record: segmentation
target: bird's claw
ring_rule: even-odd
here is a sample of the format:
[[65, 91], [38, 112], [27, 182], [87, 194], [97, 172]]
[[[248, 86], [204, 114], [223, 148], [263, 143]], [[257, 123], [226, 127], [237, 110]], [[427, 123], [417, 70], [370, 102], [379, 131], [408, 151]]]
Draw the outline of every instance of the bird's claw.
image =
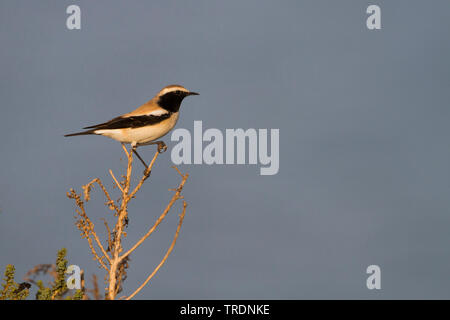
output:
[[151, 170], [145, 169], [143, 172], [143, 174], [146, 180], [150, 175], [151, 173]]
[[164, 142], [160, 142], [159, 144], [158, 142], [158, 152], [161, 153], [165, 152], [167, 149], [167, 147], [165, 143]]

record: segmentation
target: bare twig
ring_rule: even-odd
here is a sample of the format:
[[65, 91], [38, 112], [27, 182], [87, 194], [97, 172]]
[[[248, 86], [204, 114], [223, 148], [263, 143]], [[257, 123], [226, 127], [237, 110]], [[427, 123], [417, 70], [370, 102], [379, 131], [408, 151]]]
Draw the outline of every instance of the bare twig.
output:
[[120, 184], [117, 180], [114, 174], [110, 168], [109, 172], [113, 179], [116, 184], [116, 185], [120, 190], [123, 193], [124, 192], [123, 189]]
[[83, 187], [85, 200], [87, 203], [90, 199], [90, 192], [93, 184], [96, 183], [98, 184], [104, 193], [108, 201], [106, 204], [109, 208], [117, 213], [119, 209], [117, 207], [114, 202], [111, 198], [108, 192], [104, 186], [99, 178], [94, 178], [91, 182], [84, 186]]
[[171, 253], [175, 245], [178, 238], [179, 234], [184, 218], [187, 205], [185, 201], [183, 203], [183, 210], [180, 216], [179, 221], [176, 232], [173, 239], [171, 244], [165, 255], [159, 264], [147, 278], [131, 295], [126, 298], [126, 300], [130, 300], [132, 298], [143, 289], [148, 282], [152, 279], [157, 272], [163, 265], [164, 264]]
[[79, 218], [76, 223], [78, 229], [82, 232], [81, 235], [82, 237], [87, 239], [90, 248], [95, 260], [97, 260], [102, 267], [106, 270], [108, 270], [103, 260], [103, 258], [98, 255], [94, 247], [91, 235], [93, 236], [96, 242], [105, 256], [109, 263], [111, 261], [109, 257], [100, 242], [96, 234], [94, 229], [94, 225], [86, 214], [84, 206], [84, 202], [82, 201], [80, 196], [72, 189], [71, 189], [67, 196], [70, 198], [75, 199], [77, 205], [80, 210], [76, 210], [77, 214], [78, 214]]
[[106, 229], [107, 230], [108, 238], [108, 249], [105, 251], [109, 251], [111, 249], [112, 245], [111, 235], [111, 231], [107, 222], [106, 219], [102, 218], [103, 221]]
[[182, 175], [182, 180], [175, 193], [167, 206], [155, 223], [141, 239], [130, 249], [124, 254], [121, 257], [122, 259], [127, 257], [129, 255], [141, 245], [156, 229], [159, 225], [164, 219], [172, 207], [176, 200], [181, 199], [180, 194], [186, 181], [188, 177], [188, 174], [184, 174], [186, 175]]
[[41, 274], [44, 275], [48, 274], [49, 275], [53, 278], [53, 281], [56, 281], [58, 275], [56, 271], [56, 265], [54, 264], [41, 264], [34, 266], [32, 269], [27, 272], [23, 279], [24, 281], [32, 283], [36, 285], [37, 285], [35, 278]]
[[[87, 288], [86, 287], [85, 292], [90, 293], [92, 294], [92, 298], [95, 300], [100, 300], [102, 299], [99, 288], [97, 276], [94, 274], [92, 274], [91, 283], [92, 281], [92, 289]], [[89, 299], [89, 297], [86, 293], [84, 296], [84, 299]]]
[[93, 288], [91, 292], [92, 292], [95, 300], [100, 300], [101, 298], [101, 297], [99, 289], [98, 282], [97, 278], [95, 274], [93, 274], [92, 277]]

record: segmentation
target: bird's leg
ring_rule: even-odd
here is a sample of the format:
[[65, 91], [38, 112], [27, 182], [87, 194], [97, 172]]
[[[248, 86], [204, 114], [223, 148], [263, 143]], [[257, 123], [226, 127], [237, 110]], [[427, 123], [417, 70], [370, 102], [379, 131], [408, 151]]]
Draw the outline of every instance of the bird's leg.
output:
[[140, 146], [144, 146], [157, 144], [158, 146], [158, 152], [161, 153], [165, 152], [167, 149], [167, 148], [166, 144], [162, 141], [152, 141], [154, 142], [150, 142], [139, 144], [137, 145]]
[[142, 163], [144, 165], [145, 169], [144, 174], [147, 170], [148, 166], [139, 154], [136, 149], [138, 148], [135, 146], [133, 147], [132, 148], [132, 152], [136, 153], [135, 154]]

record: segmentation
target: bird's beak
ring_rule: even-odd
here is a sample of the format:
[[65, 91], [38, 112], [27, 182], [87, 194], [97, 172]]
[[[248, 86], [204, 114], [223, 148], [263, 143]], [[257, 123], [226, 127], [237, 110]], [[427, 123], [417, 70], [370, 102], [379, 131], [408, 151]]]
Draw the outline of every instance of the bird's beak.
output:
[[198, 95], [200, 94], [196, 92], [192, 92], [192, 91], [187, 94], [189, 95]]

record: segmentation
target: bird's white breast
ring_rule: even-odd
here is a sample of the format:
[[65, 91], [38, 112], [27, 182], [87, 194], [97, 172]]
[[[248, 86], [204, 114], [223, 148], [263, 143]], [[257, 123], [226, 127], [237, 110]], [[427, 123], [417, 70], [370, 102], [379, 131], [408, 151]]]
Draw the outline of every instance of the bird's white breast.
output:
[[162, 137], [168, 133], [176, 124], [179, 116], [178, 112], [171, 114], [171, 117], [156, 124], [142, 127], [134, 128], [112, 129], [96, 130], [94, 133], [109, 137], [113, 139], [124, 143], [141, 144], [153, 141], [158, 139]]

